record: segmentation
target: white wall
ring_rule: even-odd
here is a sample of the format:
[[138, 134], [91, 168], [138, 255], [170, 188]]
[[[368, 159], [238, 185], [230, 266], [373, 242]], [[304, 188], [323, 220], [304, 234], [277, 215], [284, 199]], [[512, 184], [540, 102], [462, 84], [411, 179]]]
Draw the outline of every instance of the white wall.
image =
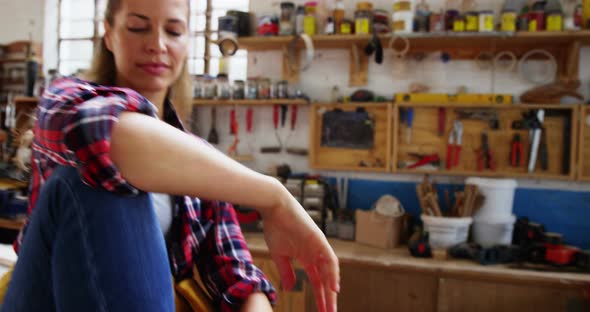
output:
[[[42, 42], [44, 34], [43, 32], [44, 26], [44, 13], [45, 9], [43, 0], [0, 0], [0, 43], [9, 43], [15, 41], [28, 40], [31, 32], [33, 41]], [[31, 21], [33, 21], [34, 25], [30, 25]]]
[[[380, 65], [371, 62], [369, 70], [369, 83], [366, 87], [381, 95], [391, 96], [396, 92], [406, 92], [410, 83], [418, 81], [429, 84], [433, 92], [452, 93], [460, 86], [467, 86], [469, 92], [488, 93], [495, 92], [511, 93], [517, 96], [534, 85], [523, 80], [515, 73], [497, 73], [493, 80], [491, 72], [479, 70], [473, 61], [457, 61], [446, 64], [441, 63], [434, 53], [421, 63], [395, 61], [391, 54], [386, 52], [384, 64]], [[310, 95], [314, 101], [329, 101], [332, 86], [337, 85], [343, 94], [349, 94], [358, 88], [348, 88], [348, 52], [343, 50], [320, 50], [317, 54], [311, 69], [301, 74], [298, 87]], [[279, 80], [281, 76], [281, 53], [277, 51], [249, 53], [248, 76], [264, 76]], [[255, 108], [254, 151], [258, 151], [260, 146], [276, 145], [272, 124], [272, 108]], [[296, 172], [309, 170], [306, 158], [284, 154], [279, 156], [255, 153], [256, 161], [248, 165], [258, 170], [265, 171], [269, 166], [285, 162], [289, 163]], [[300, 109], [298, 129], [291, 141], [293, 145], [307, 147], [309, 142], [308, 123], [309, 109]], [[218, 110], [218, 131], [220, 131], [222, 142], [219, 148], [225, 151], [234, 140], [229, 135], [229, 108]], [[590, 190], [590, 184], [584, 184], [569, 182], [523, 181], [524, 185], [531, 187]], [[590, 94], [590, 71], [586, 70], [590, 65], [590, 48], [584, 48], [582, 52], [580, 72], [583, 87], [581, 91], [587, 98]], [[346, 175], [370, 179], [395, 180], [414, 180], [418, 178], [414, 176], [383, 174], [333, 173], [329, 175]], [[251, 1], [250, 9], [260, 15], [278, 12], [277, 1], [269, 0]], [[210, 126], [210, 110], [202, 107], [199, 121], [201, 134], [206, 137]], [[377, 8], [391, 10], [392, 1], [386, 0], [372, 1]], [[499, 10], [502, 0], [478, 1], [483, 5], [487, 5], [492, 9]], [[245, 108], [237, 108], [241, 129], [245, 128]], [[445, 1], [434, 1], [430, 0], [431, 9], [439, 10]], [[345, 0], [349, 16], [354, 11], [353, 7], [356, 1]], [[242, 136], [244, 150], [248, 150], [249, 138]], [[289, 130], [288, 126], [280, 131], [282, 139], [288, 135]], [[324, 2], [328, 6], [329, 0]]]

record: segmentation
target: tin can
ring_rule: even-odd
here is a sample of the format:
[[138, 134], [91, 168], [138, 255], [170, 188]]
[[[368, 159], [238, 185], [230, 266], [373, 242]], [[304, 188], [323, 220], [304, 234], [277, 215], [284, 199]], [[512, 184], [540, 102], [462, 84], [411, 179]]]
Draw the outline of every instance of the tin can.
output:
[[544, 31], [545, 29], [545, 15], [543, 11], [532, 11], [534, 12], [529, 12], [528, 17], [528, 31], [533, 32], [540, 31]]
[[467, 13], [466, 14], [465, 21], [466, 25], [465, 26], [465, 30], [469, 32], [475, 32], [479, 31], [479, 16], [478, 12], [472, 11]]
[[516, 11], [511, 10], [507, 10], [507, 11], [502, 12], [501, 30], [505, 32], [515, 32], [516, 30], [516, 22], [517, 18]]
[[453, 31], [456, 32], [464, 32], [465, 30], [465, 18], [462, 16], [458, 16], [454, 18], [453, 23]]
[[354, 14], [355, 26], [355, 34], [369, 34], [371, 30], [372, 18], [372, 13], [371, 15], [373, 5], [369, 2], [358, 2], [357, 5], [357, 9]]
[[350, 20], [346, 19], [345, 19], [340, 26], [340, 33], [343, 34], [352, 34], [353, 32], [353, 24]]
[[560, 11], [552, 11], [547, 13], [546, 18], [546, 30], [549, 31], [562, 31], [563, 29], [563, 13]]
[[479, 32], [493, 32], [495, 28], [494, 14], [492, 10], [487, 10], [485, 11], [481, 11], [479, 15]]

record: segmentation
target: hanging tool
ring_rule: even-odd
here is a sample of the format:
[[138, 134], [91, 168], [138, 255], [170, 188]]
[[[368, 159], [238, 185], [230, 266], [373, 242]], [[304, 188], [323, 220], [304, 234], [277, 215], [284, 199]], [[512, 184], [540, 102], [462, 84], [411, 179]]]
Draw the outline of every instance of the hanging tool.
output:
[[406, 142], [407, 144], [411, 144], [412, 129], [414, 116], [414, 109], [412, 108], [408, 108], [406, 112], [406, 127], [407, 125], [406, 134]]
[[438, 109], [438, 135], [442, 137], [444, 135], [446, 128], [446, 109], [441, 107], [441, 108]]
[[427, 165], [432, 165], [436, 167], [440, 167], [440, 159], [438, 154], [432, 154], [428, 155], [413, 153], [408, 153], [409, 156], [413, 157], [418, 158], [418, 161], [406, 167], [408, 169], [414, 169]]
[[252, 106], [247, 108], [246, 117], [246, 131], [248, 135], [249, 138], [248, 143], [250, 154], [254, 154], [254, 149], [252, 141], [253, 133], [253, 110]]
[[250, 162], [254, 160], [252, 154], [240, 155], [238, 150], [238, 146], [240, 142], [239, 135], [239, 125], [236, 112], [236, 105], [230, 112], [230, 132], [234, 137], [234, 141], [228, 149], [227, 155], [237, 161], [242, 162]]
[[273, 108], [273, 121], [275, 136], [279, 145], [278, 146], [264, 147], [261, 148], [261, 153], [265, 153], [268, 154], [272, 153], [274, 154], [281, 153], [282, 149], [282, 142], [278, 133], [280, 108], [279, 105], [274, 105]]
[[284, 128], [286, 123], [286, 119], [288, 111], [288, 106], [286, 105], [281, 105], [280, 110], [281, 108], [281, 127]]
[[497, 111], [492, 109], [458, 109], [454, 111], [458, 116], [459, 119], [472, 119], [484, 121], [488, 122], [490, 129], [495, 130], [499, 129], [499, 117]]
[[286, 150], [288, 154], [290, 154], [302, 156], [307, 156], [308, 154], [308, 150], [304, 148], [300, 148], [292, 147], [288, 146], [287, 142], [289, 142], [289, 140], [295, 132], [298, 114], [298, 106], [296, 105], [292, 105], [291, 108], [291, 130], [286, 140], [285, 141]]
[[531, 128], [532, 137], [532, 141], [531, 152], [529, 160], [528, 171], [530, 173], [534, 172], [535, 166], [537, 159], [542, 132], [543, 132], [542, 127], [544, 120], [545, 112], [542, 108], [536, 112], [536, 121], [533, 128]]
[[512, 167], [520, 167], [524, 165], [523, 150], [523, 145], [522, 140], [520, 134], [515, 134], [511, 143], [510, 161]]
[[478, 171], [482, 171], [485, 169], [489, 169], [493, 171], [495, 170], [495, 162], [493, 157], [493, 153], [489, 146], [488, 141], [488, 137], [487, 133], [483, 132], [482, 135], [482, 145], [480, 149], [476, 151], [477, 159], [477, 167]]
[[463, 124], [458, 120], [454, 122], [454, 126], [452, 131], [449, 136], [449, 139], [447, 149], [447, 168], [448, 170], [459, 165], [460, 159], [462, 141], [463, 129]]
[[235, 110], [235, 107], [230, 110], [230, 134], [235, 136], [236, 135], [238, 130], [236, 124], [237, 126], [236, 108]]
[[215, 145], [219, 144], [219, 136], [216, 127], [216, 109], [214, 106], [211, 110], [211, 127], [207, 140], [208, 142]]
[[541, 134], [541, 139], [539, 149], [539, 156], [542, 170], [548, 170], [549, 168], [548, 150], [546, 134], [546, 130], [543, 126]]

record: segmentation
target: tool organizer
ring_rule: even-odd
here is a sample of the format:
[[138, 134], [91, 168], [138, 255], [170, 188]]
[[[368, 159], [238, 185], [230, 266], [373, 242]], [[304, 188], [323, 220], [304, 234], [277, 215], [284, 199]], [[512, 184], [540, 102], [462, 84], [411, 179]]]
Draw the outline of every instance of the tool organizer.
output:
[[[311, 168], [318, 169], [353, 171], [382, 172], [388, 172], [391, 165], [391, 139], [392, 119], [390, 118], [392, 110], [392, 103], [351, 103], [349, 104], [312, 104], [310, 112], [310, 134], [309, 163]], [[373, 117], [374, 123], [374, 141], [373, 148], [369, 149], [357, 149], [328, 147], [322, 146], [322, 119], [324, 113], [336, 109], [340, 109], [347, 112], [356, 111], [358, 108], [363, 108]], [[360, 165], [363, 161], [366, 165]]]
[[[468, 106], [453, 104], [414, 104], [402, 103], [394, 107], [394, 117], [392, 171], [396, 173], [426, 173], [446, 175], [469, 176], [566, 179], [575, 179], [575, 156], [577, 137], [578, 106], [538, 105], [484, 106]], [[537, 160], [534, 172], [529, 173], [527, 168], [529, 160], [530, 140], [528, 130], [512, 130], [512, 122], [522, 119], [522, 114], [532, 110], [544, 109], [546, 113], [544, 124], [548, 149], [548, 170], [541, 170], [540, 159]], [[492, 130], [488, 121], [464, 119], [460, 122], [464, 125], [460, 158], [457, 166], [447, 169], [447, 150], [450, 134], [453, 128], [453, 123], [457, 118], [456, 109], [484, 109], [497, 112], [499, 124], [497, 130]], [[440, 158], [440, 166], [438, 170], [417, 169], [404, 169], [401, 165], [415, 161], [407, 153], [427, 154], [438, 154]], [[486, 169], [478, 171], [476, 150], [481, 149], [483, 132], [487, 133], [489, 145], [495, 164], [495, 170]], [[520, 134], [523, 149], [521, 166], [513, 167], [510, 161], [511, 143], [515, 134]], [[407, 145], [406, 138], [407, 127], [400, 119], [400, 109], [413, 108], [414, 114], [411, 142]], [[438, 116], [439, 108], [446, 108], [445, 129], [443, 136], [438, 135]], [[564, 132], [565, 118], [561, 116], [551, 116], [557, 113], [569, 117], [572, 125], [569, 142], [564, 142]]]
[[581, 106], [580, 111], [580, 117], [579, 121], [580, 129], [579, 146], [578, 179], [584, 181], [590, 181], [590, 124], [588, 123], [590, 120], [590, 106]]

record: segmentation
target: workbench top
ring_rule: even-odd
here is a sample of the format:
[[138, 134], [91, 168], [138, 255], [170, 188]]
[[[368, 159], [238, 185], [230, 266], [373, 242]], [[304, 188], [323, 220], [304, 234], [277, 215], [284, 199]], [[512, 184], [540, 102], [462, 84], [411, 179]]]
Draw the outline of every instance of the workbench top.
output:
[[[513, 282], [553, 284], [590, 287], [590, 274], [546, 272], [510, 268], [505, 265], [497, 265], [483, 266], [471, 261], [450, 259], [451, 260], [424, 259], [412, 257], [405, 246], [395, 249], [383, 249], [364, 245], [359, 243], [334, 239], [329, 239], [330, 243], [334, 249], [341, 265], [352, 265], [381, 268], [383, 269], [422, 272], [426, 274], [436, 274], [442, 277], [451, 277], [501, 281], [506, 280]], [[268, 256], [268, 248], [261, 233], [245, 233], [246, 242], [254, 256]]]

